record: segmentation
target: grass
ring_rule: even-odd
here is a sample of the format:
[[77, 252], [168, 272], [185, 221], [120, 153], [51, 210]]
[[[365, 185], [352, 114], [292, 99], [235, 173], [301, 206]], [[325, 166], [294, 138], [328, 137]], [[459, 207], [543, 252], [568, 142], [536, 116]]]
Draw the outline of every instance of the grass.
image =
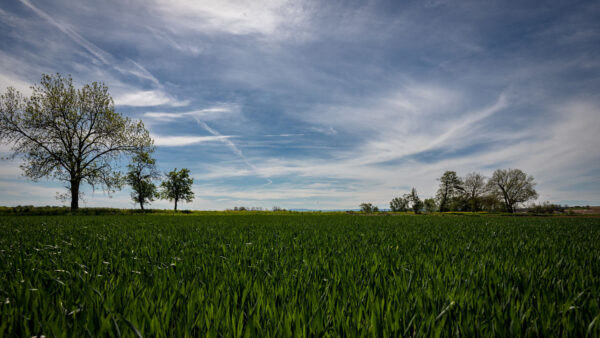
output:
[[369, 336], [459, 335], [600, 336], [600, 218], [418, 216], [376, 217], [357, 215], [284, 214], [207, 214], [178, 217], [153, 215], [105, 216], [0, 216], [0, 336], [212, 336], [364, 335]]

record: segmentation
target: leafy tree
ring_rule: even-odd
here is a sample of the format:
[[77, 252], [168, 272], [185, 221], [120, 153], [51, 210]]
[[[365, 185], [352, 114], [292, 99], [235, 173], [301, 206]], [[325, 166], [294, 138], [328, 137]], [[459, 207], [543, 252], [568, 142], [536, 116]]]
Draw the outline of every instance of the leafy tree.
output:
[[191, 189], [194, 180], [189, 175], [190, 171], [186, 167], [178, 171], [176, 168], [174, 170], [166, 174], [166, 180], [161, 183], [161, 196], [170, 201], [174, 201], [174, 210], [177, 211], [177, 206], [179, 201], [191, 202], [194, 198], [194, 194]]
[[436, 211], [437, 207], [437, 206], [436, 202], [434, 198], [428, 198], [424, 200], [424, 207], [425, 211], [429, 212], [433, 212]]
[[478, 173], [473, 172], [466, 175], [463, 186], [466, 199], [469, 205], [471, 211], [477, 211], [481, 209], [481, 203], [480, 199], [487, 191], [486, 180], [484, 176]]
[[24, 161], [21, 167], [25, 175], [36, 181], [42, 177], [53, 178], [66, 183], [71, 201], [71, 210], [79, 209], [80, 184], [84, 182], [94, 187], [99, 186], [109, 193], [119, 189], [122, 183], [119, 173], [114, 171], [116, 164], [121, 155], [128, 154], [152, 145], [152, 140], [141, 121], [133, 121], [115, 112], [113, 101], [105, 85], [95, 82], [85, 85], [80, 89], [75, 89], [70, 76], [66, 77], [57, 74], [53, 76], [43, 75], [39, 84], [32, 87], [33, 93], [28, 99], [10, 86], [0, 98], [0, 141], [12, 145], [12, 157], [21, 156]]
[[459, 195], [463, 190], [462, 182], [457, 175], [455, 171], [446, 171], [439, 180], [440, 184], [437, 194], [437, 198], [439, 202], [439, 210], [443, 212], [444, 211], [448, 211], [451, 200]]
[[487, 185], [490, 191], [494, 194], [501, 197], [504, 201], [505, 209], [510, 213], [514, 213], [516, 205], [537, 198], [538, 194], [534, 188], [536, 184], [532, 176], [528, 175], [519, 169], [499, 169], [494, 172]]
[[128, 166], [128, 170], [126, 178], [126, 182], [131, 186], [132, 190], [131, 196], [134, 202], [140, 204], [141, 210], [144, 210], [144, 205], [153, 201], [158, 195], [157, 187], [152, 181], [160, 178], [160, 174], [156, 168], [156, 160], [149, 154], [154, 151], [152, 149], [148, 151], [140, 151], [133, 157], [131, 162]]
[[375, 206], [371, 203], [361, 203], [360, 205], [361, 211], [367, 213], [378, 212], [378, 207]]
[[411, 207], [415, 213], [420, 213], [423, 207], [423, 203], [420, 199], [415, 188], [413, 187], [410, 193], [411, 194], [408, 194], [406, 198], [411, 201]]
[[394, 197], [390, 202], [390, 209], [394, 212], [399, 212], [408, 210], [409, 200], [403, 197]]

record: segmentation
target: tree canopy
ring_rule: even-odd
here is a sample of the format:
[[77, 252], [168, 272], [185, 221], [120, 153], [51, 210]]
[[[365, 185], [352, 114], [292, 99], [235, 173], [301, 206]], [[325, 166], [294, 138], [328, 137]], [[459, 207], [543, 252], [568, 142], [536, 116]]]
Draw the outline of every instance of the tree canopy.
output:
[[515, 208], [519, 203], [523, 203], [532, 199], [536, 199], [538, 195], [534, 187], [536, 185], [532, 176], [525, 173], [519, 169], [497, 169], [487, 183], [491, 192], [503, 198], [506, 210], [511, 213], [515, 212]]
[[394, 197], [390, 202], [390, 207], [391, 211], [396, 212], [398, 212], [407, 211], [409, 203], [408, 199], [404, 197]]
[[178, 171], [177, 168], [166, 174], [166, 179], [161, 184], [162, 191], [161, 192], [162, 197], [171, 201], [174, 201], [174, 209], [176, 212], [179, 201], [191, 202], [194, 198], [194, 194], [191, 188], [194, 180], [189, 175], [190, 171], [186, 167]]
[[473, 172], [466, 175], [463, 186], [466, 199], [470, 207], [471, 211], [477, 211], [481, 209], [481, 201], [482, 196], [486, 193], [487, 189], [486, 180], [485, 176], [475, 172]]
[[25, 97], [13, 88], [8, 88], [6, 93], [0, 96], [0, 141], [10, 144], [13, 152], [12, 157], [21, 156], [23, 160], [22, 168], [25, 175], [35, 181], [43, 177], [52, 178], [66, 182], [72, 209], [78, 209], [81, 183], [85, 182], [94, 188], [98, 186], [109, 192], [119, 188], [122, 182], [119, 174], [115, 169], [118, 159], [122, 155], [131, 153], [152, 145], [152, 139], [141, 121], [134, 121], [115, 112], [113, 101], [105, 84], [95, 82], [85, 85], [80, 89], [76, 89], [70, 76], [66, 77], [55, 75], [43, 75], [39, 84], [32, 87], [33, 93], [29, 98]]
[[159, 196], [156, 185], [152, 182], [159, 178], [160, 174], [156, 168], [156, 160], [150, 156], [152, 149], [148, 151], [140, 151], [133, 157], [131, 162], [128, 166], [128, 170], [126, 180], [132, 189], [131, 196], [134, 202], [140, 204], [141, 210], [144, 210], [144, 205], [153, 201], [155, 197]]
[[439, 180], [440, 182], [439, 188], [437, 194], [437, 198], [439, 201], [439, 210], [443, 212], [448, 210], [448, 206], [452, 198], [456, 197], [463, 189], [461, 180], [458, 176], [455, 171], [446, 171]]

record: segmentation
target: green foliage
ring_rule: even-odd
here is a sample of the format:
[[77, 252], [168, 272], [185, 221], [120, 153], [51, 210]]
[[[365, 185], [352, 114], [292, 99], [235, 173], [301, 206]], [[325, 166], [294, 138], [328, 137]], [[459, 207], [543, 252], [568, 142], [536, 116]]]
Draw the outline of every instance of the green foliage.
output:
[[38, 216], [0, 217], [0, 337], [63, 336], [221, 336], [451, 336], [600, 336], [600, 267], [597, 263], [600, 250], [600, 218], [422, 216], [418, 217], [370, 217], [346, 215], [287, 214], [267, 215], [232, 214], [228, 215], [184, 216]]
[[360, 206], [361, 212], [369, 213], [378, 212], [379, 210], [377, 206], [375, 206], [371, 203], [362, 203], [358, 206]]
[[118, 157], [149, 146], [153, 143], [148, 132], [141, 121], [133, 121], [114, 111], [113, 101], [105, 85], [95, 82], [85, 85], [80, 89], [75, 89], [71, 77], [56, 76], [43, 75], [40, 84], [32, 87], [33, 93], [29, 98], [25, 98], [13, 88], [8, 88], [7, 92], [0, 96], [0, 141], [12, 144], [12, 157], [21, 156], [25, 162], [21, 166], [25, 175], [35, 180], [42, 178], [53, 178], [67, 183], [68, 191], [67, 196], [71, 198], [71, 209], [78, 209], [80, 183], [86, 183], [94, 187], [99, 186], [110, 193], [121, 187], [123, 178], [115, 171]]
[[404, 194], [403, 197], [397, 197], [391, 200], [390, 205], [391, 211], [395, 212], [399, 212], [406, 211], [410, 208], [416, 213], [420, 213], [423, 208], [423, 203], [418, 196], [416, 189], [415, 190], [414, 186], [409, 194]]
[[153, 148], [149, 150], [137, 152], [128, 166], [128, 170], [126, 178], [126, 182], [131, 186], [132, 190], [131, 196], [134, 202], [140, 204], [140, 208], [144, 211], [144, 205], [149, 203], [159, 196], [156, 186], [152, 181], [161, 177], [156, 167], [156, 160], [149, 155], [153, 152]]
[[462, 180], [458, 176], [455, 171], [446, 171], [439, 180], [440, 181], [440, 185], [436, 196], [439, 202], [439, 210], [443, 212], [450, 210], [450, 204], [453, 199], [458, 196], [464, 191], [463, 184]]
[[437, 206], [436, 202], [434, 198], [428, 198], [424, 200], [423, 205], [424, 203], [424, 208], [426, 212], [433, 212], [437, 211]]
[[420, 213], [423, 208], [423, 203], [420, 199], [414, 186], [411, 190], [410, 194], [408, 194], [406, 198], [411, 202], [411, 207], [414, 213]]
[[390, 207], [391, 211], [395, 212], [399, 212], [408, 211], [409, 201], [407, 198], [403, 197], [394, 197], [390, 202]]
[[162, 191], [160, 195], [164, 198], [174, 202], [174, 210], [177, 210], [178, 201], [192, 202], [194, 194], [191, 188], [194, 180], [189, 175], [190, 171], [186, 167], [178, 171], [177, 168], [166, 174], [166, 179], [161, 184]]

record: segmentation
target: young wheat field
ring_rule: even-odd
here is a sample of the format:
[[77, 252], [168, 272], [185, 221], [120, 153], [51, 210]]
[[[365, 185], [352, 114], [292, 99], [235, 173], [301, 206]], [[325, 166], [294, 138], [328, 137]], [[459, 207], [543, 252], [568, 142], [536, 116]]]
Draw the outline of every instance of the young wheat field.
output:
[[43, 335], [47, 337], [120, 336], [149, 336], [172, 337], [195, 336], [225, 337], [286, 336], [428, 336], [432, 335], [501, 336], [600, 336], [600, 218], [585, 218], [474, 216], [370, 216], [337, 214], [240, 214], [169, 216], [157, 215], [83, 216], [0, 216], [0, 337]]

